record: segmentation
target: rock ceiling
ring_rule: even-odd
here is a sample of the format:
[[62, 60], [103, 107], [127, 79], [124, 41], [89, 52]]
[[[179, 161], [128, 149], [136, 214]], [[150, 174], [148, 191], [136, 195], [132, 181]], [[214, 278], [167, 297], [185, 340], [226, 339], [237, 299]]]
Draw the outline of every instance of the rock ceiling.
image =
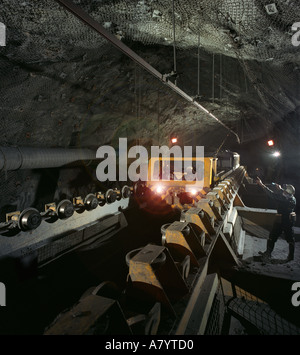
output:
[[[96, 147], [104, 143], [114, 143], [118, 137], [126, 136], [131, 140], [142, 140], [145, 144], [155, 141], [166, 142], [171, 133], [181, 134], [183, 143], [201, 142], [210, 149], [217, 149], [229, 132], [216, 122], [184, 100], [121, 53], [98, 34], [82, 23], [54, 0], [3, 0], [0, 5], [0, 21], [7, 26], [6, 47], [0, 47], [0, 78], [2, 145], [53, 146], [75, 146]], [[293, 24], [300, 21], [300, 4], [294, 0], [209, 0], [174, 1], [170, 0], [76, 0], [76, 4], [162, 73], [170, 73], [174, 68], [174, 37], [175, 33], [176, 65], [178, 76], [177, 85], [189, 95], [198, 98], [199, 102], [238, 135], [241, 142], [251, 141], [274, 129], [274, 124], [287, 120], [292, 122], [292, 133], [298, 132], [297, 119], [300, 105], [299, 92], [300, 48], [292, 45]], [[236, 141], [235, 136], [229, 133], [229, 140]]]

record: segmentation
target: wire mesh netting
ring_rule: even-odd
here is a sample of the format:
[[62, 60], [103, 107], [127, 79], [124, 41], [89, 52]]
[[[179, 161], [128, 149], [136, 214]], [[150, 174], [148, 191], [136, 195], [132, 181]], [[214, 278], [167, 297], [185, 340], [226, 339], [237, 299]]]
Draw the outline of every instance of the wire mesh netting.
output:
[[[235, 50], [238, 49], [244, 59], [254, 58], [260, 60], [264, 60], [272, 58], [285, 61], [297, 55], [297, 50], [290, 46], [291, 25], [299, 20], [300, 5], [295, 1], [278, 1], [270, 4], [269, 0], [220, 0], [208, 1], [191, 0], [183, 2], [174, 0], [175, 15], [176, 44], [178, 48], [197, 47], [199, 34], [202, 41], [201, 45], [215, 53], [222, 52], [235, 56]], [[116, 33], [142, 42], [146, 44], [166, 44], [173, 41], [173, 20], [172, 1], [168, 0], [110, 1], [87, 1], [83, 0], [76, 2], [95, 18]]]
[[[291, 25], [298, 21], [300, 16], [300, 4], [294, 0], [274, 2], [274, 6], [269, 6], [271, 2], [264, 0], [222, 0], [207, 1], [190, 0], [185, 2], [174, 0], [174, 14], [171, 0], [118, 0], [102, 1], [78, 0], [73, 2], [84, 10], [107, 30], [122, 40], [152, 45], [173, 46], [173, 21], [175, 25], [175, 43], [178, 50], [183, 51], [190, 56], [196, 56], [199, 43], [202, 51], [237, 58], [245, 72], [250, 85], [254, 88], [265, 107], [288, 112], [294, 109], [296, 102], [290, 99], [293, 88], [286, 88], [277, 92], [271, 89], [276, 83], [265, 81], [273, 74], [262, 76], [266, 69], [263, 62], [270, 62], [277, 65], [276, 80], [291, 82], [299, 80], [299, 70], [293, 63], [299, 62], [298, 49], [291, 44]], [[61, 135], [50, 136], [43, 133], [61, 129], [61, 121], [70, 114], [78, 99], [71, 96], [73, 87], [83, 85], [91, 80], [90, 73], [83, 71], [80, 62], [84, 63], [89, 56], [95, 61], [111, 49], [106, 40], [94, 32], [69, 13], [54, 0], [28, 1], [3, 0], [0, 6], [0, 19], [8, 28], [7, 46], [1, 48], [0, 71], [2, 82], [1, 128], [4, 133], [3, 144], [14, 142], [26, 143], [30, 140], [40, 144], [39, 136], [43, 135], [43, 142], [63, 146], [67, 145]], [[69, 122], [71, 131], [80, 126], [84, 116], [77, 113]], [[222, 79], [216, 67], [214, 78], [222, 90]], [[55, 96], [60, 109], [48, 103], [49, 95]], [[248, 123], [243, 121], [240, 126], [252, 136]], [[270, 112], [269, 117], [262, 115], [263, 122], [268, 125], [273, 118]], [[226, 115], [226, 120], [230, 120], [230, 116], [234, 117], [233, 110]], [[248, 61], [250, 60], [261, 61], [260, 66]], [[36, 132], [37, 121], [41, 131]], [[13, 92], [6, 88], [13, 86]], [[59, 115], [62, 119], [52, 119]], [[92, 85], [86, 90], [92, 90]]]
[[226, 310], [226, 306], [224, 296], [223, 290], [220, 282], [214, 298], [209, 316], [207, 324], [205, 331], [205, 335], [218, 335], [222, 334], [223, 324], [224, 319]]
[[279, 315], [266, 303], [252, 294], [236, 286], [235, 285], [236, 296], [227, 303], [227, 307], [233, 316], [243, 320], [256, 329], [259, 334], [268, 335], [300, 335], [300, 329], [296, 326], [283, 318]]

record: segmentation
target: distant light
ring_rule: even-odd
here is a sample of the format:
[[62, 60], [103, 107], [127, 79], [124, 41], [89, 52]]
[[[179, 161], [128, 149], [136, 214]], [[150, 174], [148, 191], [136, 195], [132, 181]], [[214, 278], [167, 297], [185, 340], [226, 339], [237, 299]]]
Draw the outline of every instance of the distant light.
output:
[[186, 186], [186, 192], [190, 195], [195, 196], [197, 195], [199, 191], [195, 188], [194, 187], [190, 187]]
[[277, 151], [273, 153], [274, 158], [275, 157], [278, 157], [282, 154], [278, 151]]
[[156, 188], [156, 192], [160, 194], [163, 192], [163, 186], [162, 185], [158, 185]]
[[173, 144], [177, 143], [177, 138], [175, 137], [174, 136], [171, 140], [171, 141]]
[[268, 140], [267, 144], [268, 142], [268, 146], [274, 146], [274, 141], [272, 140]]

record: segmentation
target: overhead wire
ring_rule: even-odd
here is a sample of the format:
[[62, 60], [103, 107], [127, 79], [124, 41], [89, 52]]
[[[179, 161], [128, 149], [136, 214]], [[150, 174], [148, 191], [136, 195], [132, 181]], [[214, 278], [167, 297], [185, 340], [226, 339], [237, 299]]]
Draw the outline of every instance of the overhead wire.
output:
[[[144, 60], [115, 36], [104, 28], [100, 23], [95, 20], [85, 12], [79, 7], [69, 0], [55, 0], [66, 8], [72, 13], [110, 42], [130, 58], [157, 78], [161, 80], [170, 88], [186, 100], [204, 112], [209, 116], [215, 120], [234, 135], [236, 136], [238, 143], [240, 140], [236, 132], [235, 132], [204, 107], [187, 94], [177, 86], [177, 82], [175, 79], [175, 84], [170, 81], [162, 74], [148, 63]], [[174, 24], [173, 28], [175, 28], [175, 11], [173, 11], [174, 17]], [[176, 64], [176, 54], [175, 52], [174, 61]], [[176, 49], [175, 42], [173, 43], [174, 47], [172, 48]], [[174, 39], [175, 37], [175, 31], [173, 31]], [[175, 6], [173, 2], [173, 7], [175, 10]]]
[[221, 75], [223, 75], [222, 71], [223, 73], [222, 62], [222, 54], [220, 54], [220, 85], [219, 83], [220, 89], [220, 102], [222, 99], [222, 90], [223, 80], [223, 76]]
[[177, 69], [176, 46], [176, 35], [175, 12], [175, 0], [172, 0], [172, 5], [173, 23], [173, 69], [175, 77], [175, 84], [177, 87]]
[[198, 38], [198, 45], [197, 60], [198, 58], [197, 63], [198, 67], [197, 74], [197, 95], [199, 99], [200, 97], [200, 38], [201, 40], [200, 36], [200, 32], [199, 31]]
[[212, 59], [212, 101], [214, 104], [215, 94], [215, 90], [214, 86], [215, 82], [215, 55], [213, 52]]

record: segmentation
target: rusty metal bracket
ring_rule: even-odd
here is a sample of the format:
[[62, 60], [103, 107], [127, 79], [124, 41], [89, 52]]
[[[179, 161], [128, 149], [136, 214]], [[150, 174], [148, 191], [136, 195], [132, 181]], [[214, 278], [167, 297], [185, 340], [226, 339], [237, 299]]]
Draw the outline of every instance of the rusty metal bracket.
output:
[[191, 264], [197, 267], [199, 267], [198, 259], [206, 255], [206, 254], [203, 248], [205, 243], [204, 232], [199, 227], [196, 231], [196, 228], [191, 228], [188, 222], [182, 222], [176, 221], [171, 224], [163, 225], [161, 229], [162, 233], [162, 237], [163, 243], [169, 250], [172, 256], [175, 260], [182, 259], [188, 255], [190, 259]]
[[133, 251], [134, 256], [126, 258], [129, 263], [129, 276], [132, 290], [130, 291], [131, 295], [139, 299], [148, 300], [150, 303], [154, 301], [159, 302], [167, 308], [171, 313], [175, 314], [172, 306], [172, 302], [177, 300], [184, 296], [189, 291], [187, 286], [173, 260], [167, 248], [160, 246], [150, 244], [139, 250]]
[[210, 200], [211, 200], [216, 207], [221, 209], [221, 215], [228, 210], [224, 202], [220, 197], [218, 193], [215, 191], [211, 191], [205, 196]]
[[205, 211], [200, 208], [194, 207], [191, 208], [187, 210], [183, 210], [181, 216], [181, 221], [186, 221], [184, 222], [192, 223], [196, 225], [204, 231], [206, 235], [206, 241], [210, 242], [210, 236], [214, 235], [215, 234], [214, 223], [214, 218], [209, 216], [209, 214]]
[[212, 200], [208, 199], [201, 199], [196, 203], [196, 207], [201, 209], [208, 213], [208, 214], [210, 217], [215, 219], [215, 221], [222, 221], [221, 210], [221, 208], [220, 207], [216, 207]]
[[229, 197], [228, 197], [224, 187], [219, 187], [219, 185], [213, 189], [213, 192], [217, 192], [221, 200], [224, 201], [224, 204], [229, 204], [230, 202], [230, 201]]
[[231, 187], [230, 183], [227, 181], [223, 181], [221, 182], [216, 186], [219, 187], [224, 188], [225, 192], [230, 200], [232, 199], [233, 195], [233, 189]]
[[122, 310], [118, 302], [115, 300], [94, 295], [89, 295], [81, 299], [70, 311], [60, 314], [44, 333], [46, 335], [79, 335], [98, 334], [103, 335], [107, 334], [111, 335], [116, 334], [132, 334], [130, 327], [127, 323]]

